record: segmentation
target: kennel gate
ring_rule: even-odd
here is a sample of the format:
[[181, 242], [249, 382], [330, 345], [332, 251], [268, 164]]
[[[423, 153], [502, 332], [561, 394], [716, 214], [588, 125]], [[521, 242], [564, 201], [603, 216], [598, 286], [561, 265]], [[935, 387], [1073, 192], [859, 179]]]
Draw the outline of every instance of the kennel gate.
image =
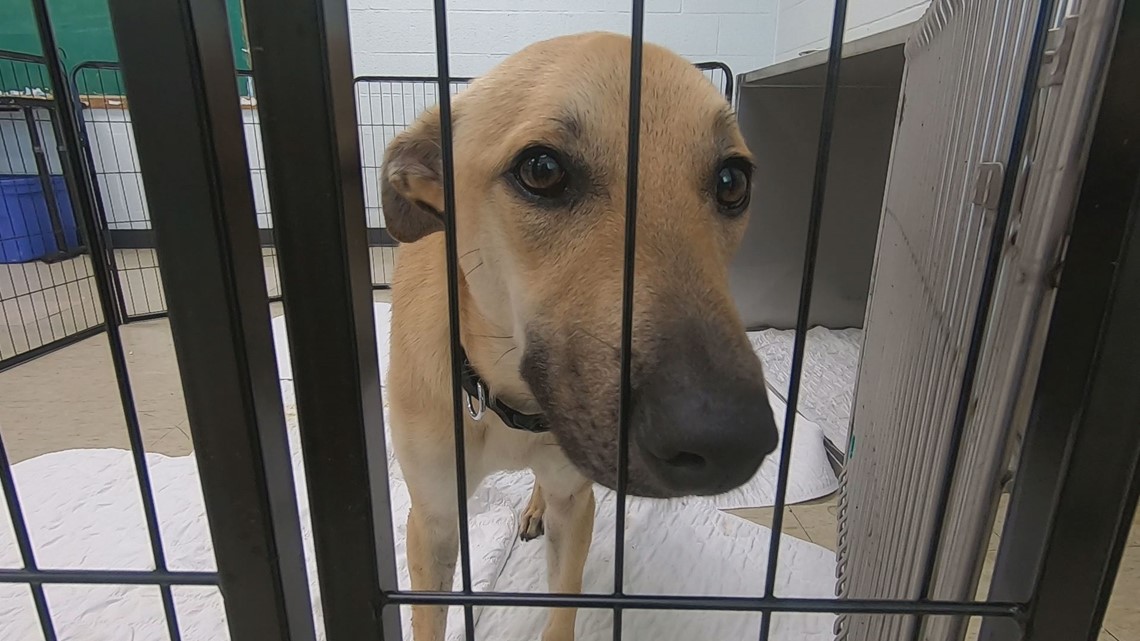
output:
[[[258, 90], [263, 142], [292, 354], [314, 532], [325, 639], [401, 639], [397, 606], [429, 602], [463, 607], [472, 640], [471, 614], [476, 606], [572, 606], [614, 610], [614, 639], [621, 638], [621, 612], [638, 608], [763, 612], [762, 641], [774, 616], [800, 612], [903, 617], [991, 617], [987, 639], [1054, 641], [1092, 637], [1106, 601], [1137, 492], [1138, 418], [1135, 326], [1140, 325], [1140, 265], [1136, 194], [1140, 169], [1134, 108], [1139, 97], [1130, 73], [1140, 61], [1140, 1], [1086, 0], [1080, 9], [1100, 35], [1081, 41], [1093, 58], [1086, 86], [1061, 85], [1078, 94], [1104, 92], [1087, 110], [1097, 116], [1062, 271], [1055, 270], [1057, 292], [1020, 464], [1015, 473], [1009, 535], [1003, 539], [991, 601], [938, 597], [937, 590], [918, 596], [805, 599], [772, 594], [777, 544], [768, 560], [768, 590], [755, 598], [624, 594], [619, 524], [614, 595], [499, 594], [472, 591], [467, 527], [460, 528], [461, 593], [402, 592], [396, 585], [374, 334], [367, 231], [351, 77], [347, 11], [343, 3], [314, 0], [252, 0], [245, 5]], [[171, 639], [180, 638], [171, 586], [221, 586], [232, 639], [316, 639], [268, 319], [266, 285], [226, 17], [221, 3], [204, 0], [138, 3], [111, 0], [112, 15], [122, 59], [155, 232], [219, 572], [175, 572], [165, 567], [151, 502], [147, 511], [156, 570], [103, 572], [37, 568], [6, 459], [0, 461], [0, 478], [14, 521], [25, 568], [0, 571], [0, 581], [29, 585], [46, 638], [55, 640], [44, 585], [117, 583], [160, 586]], [[800, 374], [847, 3], [836, 0], [788, 406], [793, 419]], [[1009, 156], [1019, 162], [1046, 42], [1050, 3], [1022, 3], [1033, 26], [1024, 30], [1026, 91], [1011, 94], [1018, 104]], [[436, 48], [439, 65], [446, 200], [452, 204], [446, 2], [435, 0]], [[636, 175], [643, 1], [633, 0], [629, 175]], [[628, 400], [634, 224], [628, 224], [623, 300], [622, 398]], [[1019, 187], [1012, 171], [997, 182], [993, 237], [1004, 238]], [[44, 0], [34, 0], [53, 85], [68, 93]], [[988, 296], [979, 296], [968, 348], [975, 369], [991, 315]], [[107, 329], [131, 429], [130, 386], [114, 321]], [[454, 226], [446, 225], [453, 346], [457, 341]], [[778, 544], [790, 460], [784, 451], [771, 539]], [[1001, 242], [989, 250], [980, 289], [997, 287]], [[68, 110], [61, 119], [61, 137], [75, 149], [81, 138], [82, 121]], [[950, 497], [957, 476], [951, 463], [938, 492]], [[454, 411], [460, 417], [457, 353], [453, 349]], [[936, 2], [930, 20], [944, 20], [956, 5]], [[637, 182], [630, 180], [628, 221], [635, 222]], [[149, 496], [145, 460], [138, 466], [145, 506]], [[136, 460], [142, 460], [136, 422], [131, 431]], [[457, 466], [463, 466], [461, 431], [457, 427]], [[958, 396], [966, 399], [974, 386], [967, 377]], [[794, 423], [789, 419], [783, 448], [789, 448]], [[78, 189], [90, 197], [95, 185], [82, 181]], [[938, 527], [925, 542], [940, 541]]]
[[[1072, 219], [1080, 162], [1092, 130], [1077, 125], [1089, 122], [1098, 95], [1086, 86], [1102, 62], [1097, 46], [1111, 40], [1112, 3], [1057, 3], [1051, 13], [1027, 3], [935, 1], [906, 47], [906, 64], [873, 281], [840, 510], [840, 596], [871, 598], [963, 599], [975, 596], [1012, 450], [1022, 426], [1040, 358], [1065, 237]], [[959, 619], [895, 618], [867, 615], [840, 618], [840, 638], [846, 640], [960, 638], [967, 623]], [[1022, 87], [1032, 50], [1026, 34], [1035, 20], [1049, 25], [1042, 73]], [[877, 532], [884, 521], [897, 529], [873, 545], [858, 545]], [[917, 429], [897, 430], [909, 422]]]

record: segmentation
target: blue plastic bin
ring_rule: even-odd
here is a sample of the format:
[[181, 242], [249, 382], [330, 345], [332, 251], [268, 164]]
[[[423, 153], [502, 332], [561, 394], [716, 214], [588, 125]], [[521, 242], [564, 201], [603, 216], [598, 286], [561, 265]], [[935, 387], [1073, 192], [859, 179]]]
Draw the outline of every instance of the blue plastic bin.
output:
[[51, 176], [51, 182], [58, 207], [66, 248], [58, 247], [49, 216], [47, 203], [40, 178], [36, 176], [26, 176], [0, 175], [0, 263], [20, 263], [40, 259], [60, 251], [73, 250], [79, 247], [78, 231], [66, 182], [63, 176]]

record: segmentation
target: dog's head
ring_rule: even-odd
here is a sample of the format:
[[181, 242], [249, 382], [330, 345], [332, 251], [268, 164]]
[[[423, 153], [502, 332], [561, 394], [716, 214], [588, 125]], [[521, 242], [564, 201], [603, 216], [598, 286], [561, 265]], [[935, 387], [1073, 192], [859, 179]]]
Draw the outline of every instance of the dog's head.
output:
[[[509, 58], [458, 96], [452, 108], [459, 254], [470, 258], [463, 284], [478, 312], [513, 333], [521, 356], [518, 373], [538, 401], [562, 449], [581, 471], [604, 486], [616, 484], [623, 251], [625, 233], [630, 39], [613, 34], [591, 33], [540, 42]], [[643, 61], [632, 352], [632, 388], [629, 491], [642, 496], [672, 496], [721, 493], [748, 481], [778, 440], [759, 361], [752, 349], [729, 294], [727, 268], [747, 223], [752, 163], [727, 101], [696, 67], [665, 49], [646, 44]], [[439, 114], [433, 108], [389, 145], [382, 173], [383, 208], [388, 230], [397, 240], [408, 243], [442, 229], [443, 194]]]

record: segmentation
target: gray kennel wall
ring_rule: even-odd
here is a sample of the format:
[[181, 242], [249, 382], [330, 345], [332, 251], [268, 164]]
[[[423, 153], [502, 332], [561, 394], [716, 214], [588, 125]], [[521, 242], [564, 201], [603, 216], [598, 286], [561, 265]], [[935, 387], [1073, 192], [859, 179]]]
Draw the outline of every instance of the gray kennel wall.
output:
[[[813, 171], [820, 134], [827, 51], [823, 51], [792, 61], [742, 75], [737, 101], [739, 123], [756, 161], [750, 224], [730, 269], [730, 287], [748, 329], [789, 329], [795, 325], [812, 193]], [[902, 44], [909, 29], [895, 29], [845, 45], [828, 170], [809, 324], [835, 328], [862, 327], [901, 84], [903, 63]]]
[[[1054, 280], [1073, 211], [1081, 161], [1091, 130], [1091, 106], [1096, 102], [1096, 53], [1106, 47], [1112, 2], [1085, 2], [1079, 31], [1062, 1], [1053, 16], [1041, 74], [1026, 79], [1038, 2], [1000, 0], [936, 0], [907, 43], [904, 85], [882, 215], [847, 461], [841, 485], [838, 594], [846, 598], [974, 599], [1014, 443], [1025, 423], [1056, 284]], [[840, 641], [899, 639], [939, 641], [961, 638], [967, 622], [962, 617], [896, 617], [852, 615], [840, 617], [837, 629]], [[1027, 161], [1010, 168], [1006, 164], [1022, 140]], [[1003, 179], [1009, 195], [1008, 224], [1001, 219]], [[1037, 87], [1033, 102], [1018, 102], [1026, 84]], [[986, 270], [997, 270], [992, 291], [984, 288]], [[1024, 137], [1017, 135], [1018, 118], [1024, 121]], [[976, 326], [979, 309], [986, 322]]]

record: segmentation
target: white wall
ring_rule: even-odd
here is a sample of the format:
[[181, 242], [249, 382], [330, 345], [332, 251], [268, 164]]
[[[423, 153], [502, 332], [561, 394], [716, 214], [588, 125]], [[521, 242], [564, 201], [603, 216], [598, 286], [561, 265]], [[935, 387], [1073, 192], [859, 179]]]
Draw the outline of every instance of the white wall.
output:
[[[530, 43], [563, 34], [597, 30], [630, 33], [630, 0], [453, 0], [447, 4], [451, 71], [454, 76], [477, 76]], [[645, 39], [668, 47], [695, 62], [715, 60], [726, 62], [736, 74], [770, 64], [775, 46], [776, 12], [780, 0], [647, 0]], [[434, 26], [431, 0], [350, 0], [355, 75], [406, 75], [429, 76], [436, 74]]]
[[[558, 35], [595, 30], [629, 33], [630, 25], [629, 0], [450, 0], [448, 15], [453, 76], [478, 76], [527, 44]], [[739, 73], [771, 64], [776, 42], [777, 0], [647, 0], [646, 39], [667, 46], [695, 62], [720, 60]], [[436, 70], [432, 0], [350, 0], [355, 75], [435, 76]], [[84, 116], [94, 159], [96, 178], [111, 229], [148, 229], [150, 222], [127, 110], [113, 109], [88, 109]], [[385, 144], [436, 99], [434, 84], [375, 83], [357, 88], [368, 225], [381, 226], [377, 173]], [[243, 114], [256, 209], [261, 228], [271, 227], [263, 158], [254, 111], [244, 109]], [[13, 116], [0, 114], [0, 140], [8, 151], [0, 154], [0, 173], [34, 173], [27, 136]], [[42, 132], [50, 148], [53, 139], [49, 128]]]
[[[830, 34], [833, 0], [780, 0], [777, 12], [777, 28], [774, 51], [774, 61], [778, 62], [797, 57], [803, 52], [827, 47]], [[915, 21], [921, 17], [929, 4], [930, 0], [849, 0], [845, 41], [861, 38]]]

